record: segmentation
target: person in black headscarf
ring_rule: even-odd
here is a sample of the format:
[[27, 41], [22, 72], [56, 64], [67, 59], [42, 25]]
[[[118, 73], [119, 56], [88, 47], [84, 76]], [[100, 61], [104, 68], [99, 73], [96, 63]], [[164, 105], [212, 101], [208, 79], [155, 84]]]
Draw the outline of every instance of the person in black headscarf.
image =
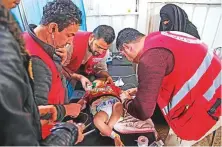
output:
[[160, 15], [161, 19], [159, 29], [159, 31], [177, 31], [184, 32], [193, 36], [199, 39], [200, 39], [200, 37], [198, 33], [197, 29], [195, 25], [189, 21], [188, 17], [185, 11], [178, 6], [173, 4], [168, 4], [164, 6], [163, 6], [160, 11]]

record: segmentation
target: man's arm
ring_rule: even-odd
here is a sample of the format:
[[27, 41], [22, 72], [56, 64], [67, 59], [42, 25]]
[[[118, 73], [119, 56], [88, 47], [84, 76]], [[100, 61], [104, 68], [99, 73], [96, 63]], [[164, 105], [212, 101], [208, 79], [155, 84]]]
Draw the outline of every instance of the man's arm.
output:
[[109, 75], [108, 71], [102, 70], [104, 71], [100, 71], [96, 73], [96, 76], [100, 78], [107, 78], [111, 76]]
[[99, 62], [95, 65], [94, 69], [95, 73], [95, 77], [96, 76], [100, 78], [104, 78], [106, 79], [106, 83], [110, 83], [113, 84], [113, 80], [111, 76], [109, 75], [107, 66], [106, 61], [106, 60], [108, 57], [109, 52], [107, 52], [105, 57]]
[[[42, 141], [41, 140], [41, 145], [48, 146], [72, 146], [80, 139], [78, 138], [82, 136], [82, 130], [80, 133], [80, 130], [77, 125], [75, 125], [72, 123], [67, 122], [65, 123], [61, 123], [57, 124], [54, 128], [52, 128], [51, 132], [52, 132], [47, 138]], [[80, 141], [82, 141], [81, 139]]]
[[112, 77], [111, 77], [107, 71], [101, 71], [97, 73], [96, 76], [101, 78], [105, 78], [106, 79], [105, 83], [108, 84], [109, 83], [110, 84], [114, 84]]
[[48, 94], [50, 90], [52, 81], [52, 74], [50, 70], [47, 66], [40, 58], [36, 56], [32, 56], [32, 65], [34, 80], [34, 93], [37, 105], [44, 105], [48, 104]]
[[124, 106], [131, 115], [142, 120], [146, 120], [152, 116], [156, 106], [157, 100], [159, 94], [159, 90], [161, 86], [164, 76], [169, 73], [168, 71], [169, 63], [173, 64], [172, 61], [173, 56], [168, 50], [162, 49], [152, 49], [152, 50], [145, 52], [143, 56], [141, 58], [138, 68], [138, 78], [139, 82], [138, 89], [135, 99], [131, 100], [128, 100], [124, 102]]
[[108, 50], [104, 58], [100, 61], [94, 66], [94, 70], [97, 77], [102, 78], [106, 78], [110, 76], [108, 72], [107, 64], [106, 63], [106, 59], [108, 58], [109, 52]]
[[[32, 65], [34, 80], [34, 92], [36, 103], [38, 106], [41, 105], [47, 105], [48, 103], [48, 94], [50, 90], [52, 82], [52, 74], [50, 70], [42, 60], [38, 57], [32, 57]], [[54, 105], [58, 111], [57, 120], [62, 120], [64, 117], [66, 113], [65, 109], [63, 105]]]
[[72, 72], [69, 68], [65, 67], [64, 66], [63, 70], [64, 68], [63, 73], [67, 79], [71, 78], [76, 80], [79, 81], [80, 81], [83, 76], [83, 75]]

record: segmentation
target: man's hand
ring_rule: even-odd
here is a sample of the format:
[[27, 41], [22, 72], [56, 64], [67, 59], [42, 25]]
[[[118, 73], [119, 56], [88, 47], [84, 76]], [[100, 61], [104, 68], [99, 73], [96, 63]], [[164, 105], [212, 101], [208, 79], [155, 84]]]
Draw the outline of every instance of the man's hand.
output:
[[122, 102], [122, 103], [127, 99], [132, 99], [132, 98], [129, 94], [128, 92], [124, 91], [120, 94], [120, 98]]
[[55, 106], [51, 105], [48, 105], [44, 106], [38, 106], [39, 112], [41, 117], [42, 116], [43, 116], [47, 114], [47, 113], [52, 115], [52, 117], [48, 120], [41, 120], [40, 119], [41, 123], [42, 126], [46, 124], [49, 124], [56, 121], [57, 119], [57, 110]]
[[82, 107], [80, 104], [74, 103], [69, 103], [71, 104], [64, 105], [66, 112], [66, 116], [69, 115], [75, 117], [77, 117], [79, 114], [81, 110], [81, 106]]
[[86, 108], [86, 103], [87, 103], [83, 98], [81, 99], [76, 103], [79, 104], [82, 106], [81, 109], [82, 110]]
[[96, 73], [96, 77], [102, 78], [106, 78], [105, 84], [114, 84], [114, 83], [112, 78], [107, 71], [101, 71]]
[[105, 84], [114, 84], [113, 80], [111, 76], [108, 76], [106, 79]]
[[83, 141], [84, 137], [83, 132], [85, 128], [85, 125], [81, 123], [79, 124], [77, 124], [78, 130], [78, 136], [77, 140], [75, 144], [77, 144]]
[[80, 80], [85, 91], [86, 90], [87, 92], [87, 85], [92, 85], [92, 84], [89, 79], [84, 76], [82, 76], [81, 75]]
[[56, 54], [59, 55], [62, 60], [61, 63], [63, 65], [67, 59], [68, 53], [67, 54], [67, 50], [64, 46], [64, 48], [60, 48], [56, 49]]
[[125, 91], [128, 92], [130, 96], [134, 96], [136, 94], [137, 90], [137, 88], [131, 88]]

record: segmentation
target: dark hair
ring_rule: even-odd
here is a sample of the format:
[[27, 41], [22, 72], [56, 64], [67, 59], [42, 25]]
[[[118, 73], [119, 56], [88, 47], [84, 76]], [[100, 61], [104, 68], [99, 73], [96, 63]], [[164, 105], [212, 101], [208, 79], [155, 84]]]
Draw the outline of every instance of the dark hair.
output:
[[121, 47], [122, 47], [124, 43], [129, 43], [133, 41], [135, 41], [140, 38], [144, 36], [145, 36], [145, 35], [141, 33], [137, 30], [132, 28], [126, 28], [122, 30], [118, 33], [118, 34], [116, 42], [116, 47], [118, 51]]
[[70, 0], [55, 0], [51, 2], [48, 2], [43, 8], [43, 15], [40, 24], [44, 25], [48, 25], [48, 24], [53, 22], [58, 24], [59, 31], [61, 31], [65, 28], [74, 23], [79, 24], [83, 23], [82, 22], [81, 16], [82, 18], [82, 13], [76, 5]]
[[100, 39], [103, 38], [106, 43], [109, 44], [110, 44], [114, 41], [115, 37], [115, 33], [114, 29], [110, 26], [105, 25], [101, 25], [99, 26], [93, 30], [93, 33], [96, 39]]
[[3, 7], [5, 6], [0, 5], [0, 23], [7, 27], [10, 32], [18, 43], [21, 49], [22, 56], [23, 55], [28, 55], [27, 51], [25, 49], [25, 44], [21, 34], [22, 34], [22, 33], [19, 27], [18, 26], [18, 25], [9, 11], [5, 8]]

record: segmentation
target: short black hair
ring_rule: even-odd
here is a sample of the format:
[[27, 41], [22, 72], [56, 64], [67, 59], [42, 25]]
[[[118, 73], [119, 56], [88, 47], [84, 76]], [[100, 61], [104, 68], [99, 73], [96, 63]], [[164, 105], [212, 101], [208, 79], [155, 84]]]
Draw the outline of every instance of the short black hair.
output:
[[65, 28], [74, 23], [79, 24], [83, 23], [82, 22], [82, 13], [78, 7], [70, 0], [55, 0], [51, 2], [48, 2], [43, 8], [43, 15], [40, 24], [44, 25], [48, 25], [48, 24], [53, 22], [58, 24], [59, 31], [61, 31]]
[[116, 44], [117, 51], [118, 50], [122, 47], [124, 43], [129, 43], [133, 41], [135, 41], [140, 38], [144, 36], [146, 36], [137, 30], [132, 28], [125, 28], [119, 32], [117, 37]]
[[100, 38], [104, 39], [104, 41], [108, 44], [110, 44], [114, 41], [115, 37], [115, 33], [114, 29], [110, 26], [106, 25], [99, 25], [98, 27], [93, 30], [93, 33], [96, 39], [102, 39]]

